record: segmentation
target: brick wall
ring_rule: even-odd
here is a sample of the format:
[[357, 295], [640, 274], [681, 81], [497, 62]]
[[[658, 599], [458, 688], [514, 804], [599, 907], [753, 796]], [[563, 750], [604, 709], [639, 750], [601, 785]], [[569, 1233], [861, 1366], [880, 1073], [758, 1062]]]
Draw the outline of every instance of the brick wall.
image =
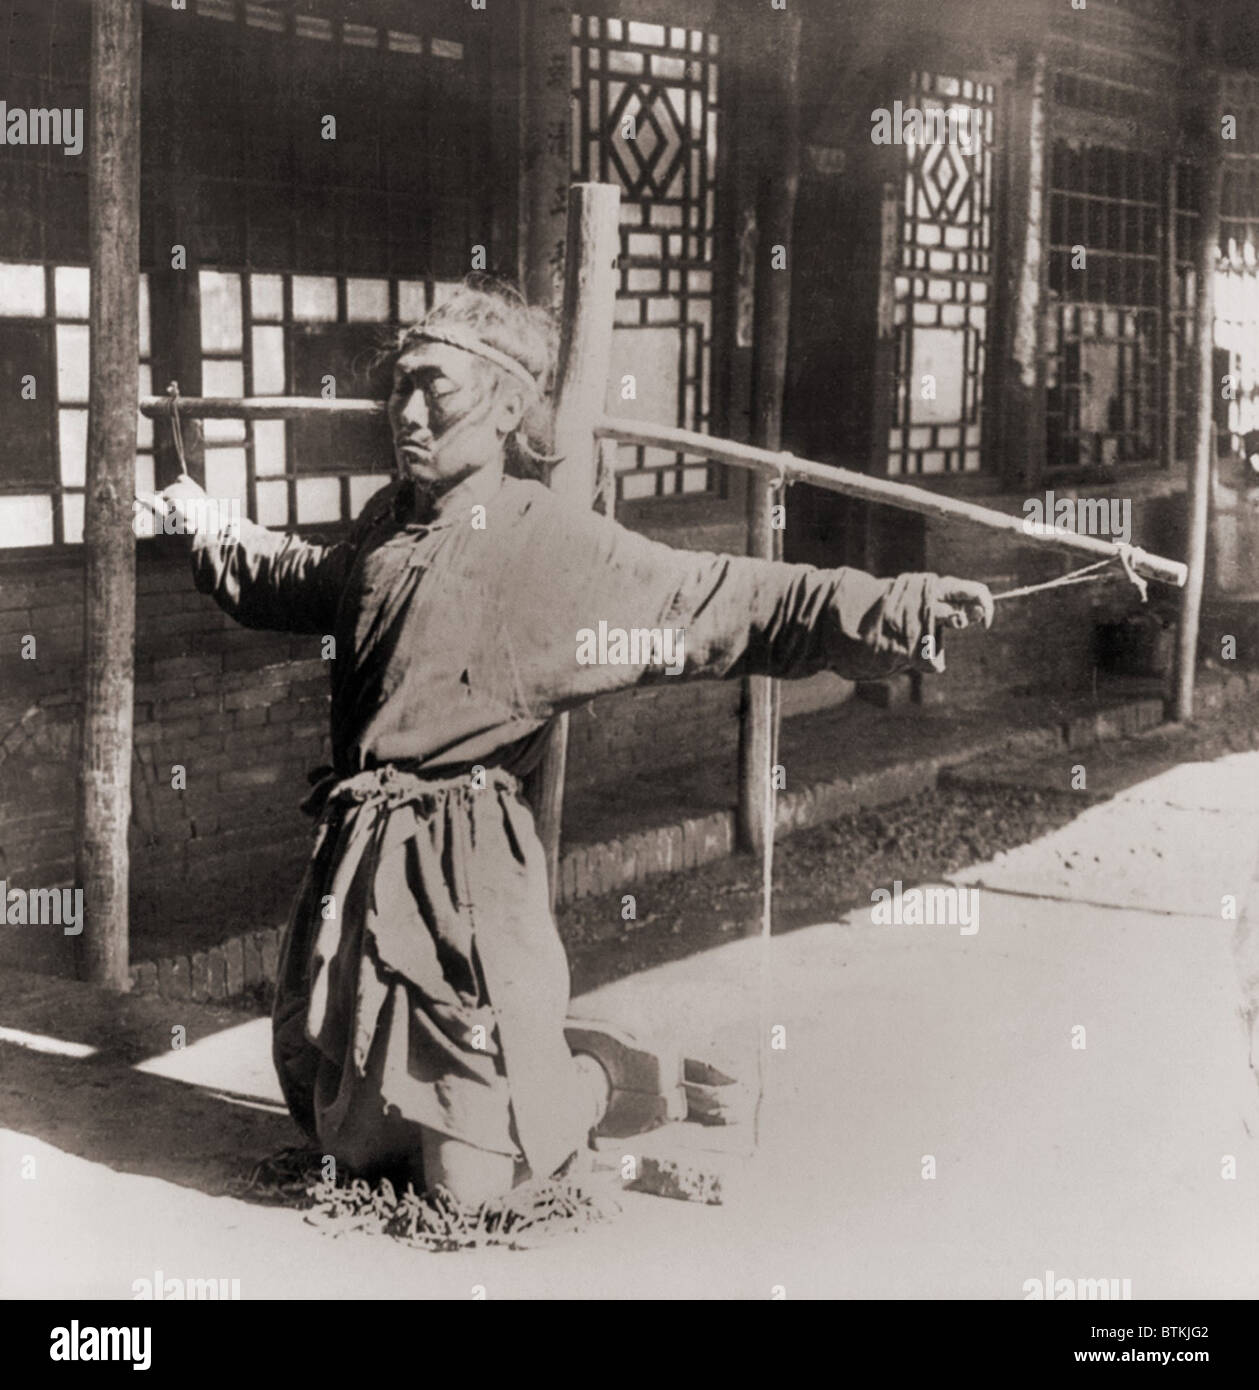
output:
[[[239, 629], [194, 589], [181, 542], [162, 542], [163, 554], [143, 546], [138, 559], [135, 737], [131, 842], [134, 951], [158, 924], [184, 923], [198, 936], [251, 925], [280, 913], [298, 881], [309, 843], [309, 825], [297, 808], [307, 769], [327, 760], [327, 673], [315, 640]], [[41, 887], [73, 881], [82, 643], [82, 557], [77, 551], [56, 557], [5, 557], [0, 575], [0, 746], [0, 854], [9, 883]], [[19, 949], [45, 953], [44, 965], [67, 965], [70, 942], [25, 937]], [[35, 637], [35, 659], [22, 659], [22, 640]], [[0, 950], [12, 951], [20, 945], [7, 935]], [[184, 768], [181, 789], [173, 785], [176, 766]]]

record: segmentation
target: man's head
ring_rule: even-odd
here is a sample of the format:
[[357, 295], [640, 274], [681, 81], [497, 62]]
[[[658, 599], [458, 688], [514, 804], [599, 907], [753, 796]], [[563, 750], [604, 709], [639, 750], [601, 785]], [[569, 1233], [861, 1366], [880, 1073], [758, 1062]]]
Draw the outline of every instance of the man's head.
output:
[[467, 284], [438, 306], [420, 323], [400, 334], [388, 410], [398, 474], [412, 479], [434, 495], [444, 493], [471, 474], [487, 466], [501, 470], [509, 442], [518, 442], [527, 415], [541, 403], [551, 362], [551, 339], [546, 315], [528, 308], [516, 291], [500, 286], [489, 288]]

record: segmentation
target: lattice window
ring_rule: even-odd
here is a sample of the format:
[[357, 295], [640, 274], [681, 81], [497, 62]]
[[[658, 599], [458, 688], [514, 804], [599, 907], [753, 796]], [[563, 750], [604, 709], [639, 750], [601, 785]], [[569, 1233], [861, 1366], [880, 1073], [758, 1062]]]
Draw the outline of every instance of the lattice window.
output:
[[[691, 29], [574, 15], [572, 59], [572, 168], [575, 178], [619, 183], [622, 191], [621, 266], [614, 335], [611, 408], [620, 413], [705, 431], [711, 422], [713, 281], [715, 252], [718, 91], [718, 36]], [[625, 446], [620, 451], [617, 500], [719, 489], [721, 469], [664, 450]], [[626, 373], [635, 377], [637, 399], [622, 400], [619, 386]]]
[[1232, 72], [1225, 79], [1222, 110], [1236, 118], [1236, 142], [1226, 142], [1221, 203], [1220, 261], [1215, 282], [1215, 345], [1227, 355], [1227, 371], [1234, 379], [1233, 399], [1226, 402], [1225, 417], [1229, 449], [1240, 450], [1243, 436], [1259, 428], [1259, 78]]
[[[399, 7], [312, 5], [194, 0], [196, 61], [180, 62], [188, 26], [156, 8], [145, 63], [174, 62], [183, 76], [164, 116], [185, 128], [198, 129], [209, 106], [221, 115], [215, 140], [184, 148], [180, 178], [192, 188], [200, 272], [203, 393], [210, 395], [319, 394], [330, 376], [338, 395], [386, 395], [385, 375], [371, 365], [398, 323], [415, 321], [473, 266], [476, 245], [493, 269], [490, 115], [487, 32], [466, 7]], [[244, 512], [267, 526], [287, 527], [346, 522], [390, 475], [392, 448], [384, 421], [225, 421], [205, 421], [207, 491], [218, 498], [239, 498]], [[323, 121], [336, 119], [335, 139], [324, 139]]]
[[[444, 282], [427, 288], [424, 281], [395, 278], [258, 273], [203, 269], [200, 273], [203, 393], [210, 396], [321, 395], [330, 387], [339, 396], [384, 398], [389, 387], [380, 354], [398, 324], [415, 322], [459, 282]], [[243, 512], [264, 525], [280, 527], [348, 521], [391, 475], [392, 445], [385, 421], [341, 420], [284, 421], [205, 420], [206, 488], [214, 498], [239, 500]]]
[[[1047, 398], [1047, 466], [1051, 469], [1113, 467], [1124, 463], [1152, 462], [1158, 453], [1161, 222], [1165, 182], [1160, 160], [1141, 152], [1058, 140], [1052, 153], [1049, 277], [1051, 301], [1046, 310]], [[1181, 325], [1183, 331], [1191, 327], [1191, 317]]]
[[901, 233], [901, 267], [894, 284], [897, 357], [893, 422], [889, 437], [888, 466], [890, 473], [940, 473], [979, 470], [981, 457], [987, 318], [992, 281], [994, 114], [995, 88], [972, 78], [919, 72], [914, 74], [907, 108], [923, 113], [920, 125], [905, 123], [905, 185]]
[[[368, 6], [190, 0], [186, 11], [150, 0], [145, 10], [141, 217], [143, 265], [169, 266], [168, 227], [159, 246], [151, 220], [174, 176], [180, 179], [179, 219], [202, 265], [233, 268], [206, 272], [205, 389], [236, 394], [279, 379], [300, 394], [316, 369], [349, 378], [365, 337], [384, 330], [379, 285], [387, 285], [383, 319], [418, 315], [444, 286], [470, 269], [472, 246], [483, 243], [494, 265], [486, 28], [465, 7], [392, 7], [388, 22]], [[10, 146], [0, 171], [0, 546], [75, 542], [82, 536], [86, 436], [88, 214], [85, 163], [49, 146]], [[283, 525], [352, 515], [378, 470], [388, 470], [391, 450], [370, 448], [359, 424], [302, 437], [303, 425], [256, 433], [239, 422], [207, 423], [209, 483]], [[0, 9], [0, 88], [10, 107], [90, 107], [87, 89], [91, 6], [84, 0], [8, 0]], [[303, 315], [304, 283], [332, 283], [335, 307], [322, 318]], [[151, 422], [140, 420], [136, 484], [152, 488]], [[141, 305], [141, 392], [151, 392], [148, 307]], [[265, 283], [280, 284], [280, 312], [268, 319]], [[321, 139], [321, 114], [337, 116], [336, 141]], [[21, 399], [21, 378], [36, 377], [36, 399]]]
[[[236, 0], [189, 0], [189, 14], [173, 14], [164, 0], [146, 14], [145, 69], [179, 74], [168, 92], [156, 86], [143, 114], [147, 131], [170, 125], [177, 132], [205, 132], [205, 139], [179, 139], [177, 172], [191, 204], [182, 220], [194, 224], [200, 263], [285, 271], [454, 278], [471, 270], [473, 245], [486, 246], [488, 267], [503, 250], [490, 245], [493, 203], [487, 30], [466, 6], [425, 6], [393, 7], [399, 28], [366, 22], [380, 6], [314, 5], [240, 3]], [[155, 186], [168, 177], [161, 143], [155, 136], [146, 147], [145, 179]], [[326, 118], [335, 118], [335, 139], [327, 138]]]
[[[82, 542], [88, 425], [90, 273], [86, 266], [0, 262], [0, 548]], [[140, 394], [151, 392], [148, 277], [142, 274], [139, 285]], [[153, 423], [138, 416], [136, 483], [138, 489], [154, 489]]]
[[0, 95], [9, 110], [59, 108], [83, 111], [82, 154], [68, 158], [56, 144], [6, 144], [0, 151], [0, 257], [8, 261], [83, 264], [90, 258], [87, 177], [90, 109], [89, 81], [91, 5], [81, 0], [6, 0], [0, 7]]

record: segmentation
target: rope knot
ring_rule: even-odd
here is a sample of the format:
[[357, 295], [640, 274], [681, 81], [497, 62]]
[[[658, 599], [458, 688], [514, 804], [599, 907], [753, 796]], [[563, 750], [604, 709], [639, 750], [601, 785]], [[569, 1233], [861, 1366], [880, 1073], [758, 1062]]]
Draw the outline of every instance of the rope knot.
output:
[[1136, 588], [1143, 604], [1148, 601], [1148, 583], [1136, 570], [1137, 559], [1145, 553], [1138, 548], [1122, 542], [1118, 546], [1118, 557], [1127, 578]]
[[786, 451], [778, 451], [773, 462], [776, 469], [776, 475], [768, 480], [768, 485], [772, 493], [776, 496], [781, 496], [783, 489], [789, 482], [786, 472], [786, 466], [788, 462], [794, 459], [794, 455]]

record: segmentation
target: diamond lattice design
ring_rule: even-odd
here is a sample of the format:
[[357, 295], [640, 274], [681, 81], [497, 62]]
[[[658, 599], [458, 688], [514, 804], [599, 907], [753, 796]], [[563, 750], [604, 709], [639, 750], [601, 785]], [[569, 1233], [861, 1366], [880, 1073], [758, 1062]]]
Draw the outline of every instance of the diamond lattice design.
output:
[[958, 148], [951, 144], [935, 144], [926, 147], [919, 166], [919, 175], [922, 188], [933, 216], [950, 221], [955, 219], [968, 191], [970, 173]]
[[[657, 87], [640, 88], [637, 84], [627, 83], [609, 112], [608, 123], [609, 147], [613, 162], [626, 194], [636, 199], [646, 196], [663, 196], [671, 183], [674, 170], [685, 149], [685, 133], [679, 125], [677, 115], [663, 90]], [[624, 129], [626, 116], [633, 118], [635, 136], [632, 140], [625, 138]]]

